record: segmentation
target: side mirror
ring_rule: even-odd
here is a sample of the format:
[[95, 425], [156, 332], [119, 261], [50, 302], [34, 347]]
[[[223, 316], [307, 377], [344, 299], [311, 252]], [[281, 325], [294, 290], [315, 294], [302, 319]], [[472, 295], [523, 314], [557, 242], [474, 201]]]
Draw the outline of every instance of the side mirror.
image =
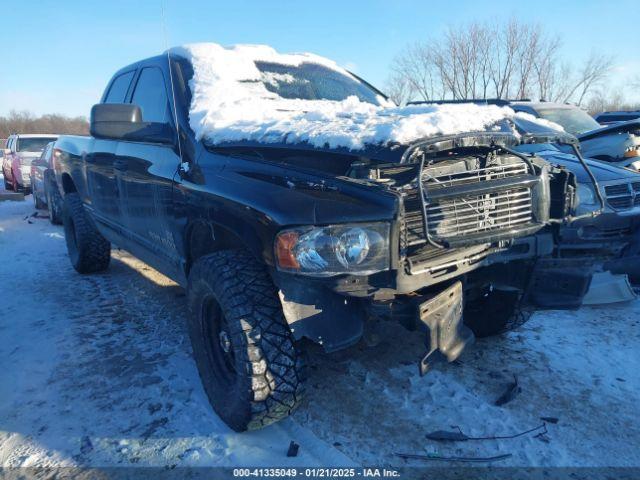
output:
[[173, 144], [175, 140], [175, 134], [173, 128], [167, 123], [143, 122], [141, 110], [139, 106], [131, 104], [97, 104], [92, 107], [90, 121], [90, 134], [97, 138], [167, 144]]

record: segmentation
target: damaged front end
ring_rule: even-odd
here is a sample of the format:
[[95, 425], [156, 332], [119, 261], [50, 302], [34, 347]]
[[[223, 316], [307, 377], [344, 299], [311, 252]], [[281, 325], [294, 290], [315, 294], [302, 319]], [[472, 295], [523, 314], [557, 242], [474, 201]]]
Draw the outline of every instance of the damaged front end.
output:
[[426, 331], [425, 342], [427, 353], [420, 363], [420, 371], [425, 374], [434, 358], [442, 357], [449, 361], [455, 360], [474, 336], [463, 321], [465, 297], [468, 293], [467, 275], [487, 265], [490, 255], [508, 250], [518, 238], [531, 237], [553, 221], [563, 219], [574, 206], [575, 180], [567, 171], [553, 167], [535, 156], [525, 156], [513, 150], [519, 141], [514, 135], [500, 132], [477, 133], [442, 137], [414, 144], [405, 150], [400, 162], [360, 166], [354, 177], [396, 195], [398, 200], [397, 216], [391, 227], [389, 266], [387, 270], [365, 275], [346, 274], [297, 283], [292, 276], [279, 275], [277, 279], [286, 317], [296, 338], [306, 337], [322, 344], [329, 351], [344, 347], [359, 340], [366, 318], [383, 318], [395, 320], [412, 329], [420, 328]]
[[[456, 136], [418, 144], [406, 152], [402, 165], [378, 170], [378, 179], [391, 179], [403, 196], [403, 210], [400, 219], [400, 232], [397, 282], [393, 297], [388, 303], [390, 316], [401, 310], [402, 322], [427, 327], [427, 354], [420, 364], [422, 374], [428, 369], [427, 360], [434, 357], [434, 347], [450, 362], [457, 357], [472, 336], [463, 322], [463, 309], [422, 309], [421, 305], [446, 303], [453, 291], [458, 292], [461, 305], [467, 303], [463, 296], [474, 297], [476, 285], [467, 281], [467, 277], [490, 263], [490, 256], [509, 250], [517, 239], [532, 238], [550, 223], [563, 221], [574, 209], [576, 185], [574, 176], [564, 169], [552, 167], [539, 157], [523, 155], [513, 150], [519, 141], [509, 134], [488, 133], [474, 136]], [[418, 164], [420, 182], [401, 184], [404, 165]], [[415, 294], [419, 294], [418, 315], [408, 316], [400, 306], [404, 302], [416, 305]], [[373, 308], [381, 306], [377, 300], [385, 293], [379, 292], [372, 303]], [[553, 249], [552, 240], [546, 243], [545, 248]]]

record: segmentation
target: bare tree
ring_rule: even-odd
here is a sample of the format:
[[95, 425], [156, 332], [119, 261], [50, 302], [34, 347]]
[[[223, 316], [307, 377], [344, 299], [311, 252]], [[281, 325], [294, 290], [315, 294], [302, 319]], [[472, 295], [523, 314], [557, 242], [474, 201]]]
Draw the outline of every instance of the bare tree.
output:
[[411, 86], [408, 82], [406, 78], [394, 73], [393, 73], [390, 78], [386, 81], [385, 88], [387, 96], [397, 105], [402, 105], [409, 101], [412, 95], [413, 91]]
[[81, 117], [69, 117], [58, 114], [48, 114], [37, 117], [33, 114], [27, 111], [15, 111], [11, 110], [7, 116], [0, 116], [0, 138], [5, 138], [14, 133], [41, 133], [64, 134], [88, 134], [88, 125], [87, 118]]
[[594, 90], [609, 74], [613, 63], [610, 56], [593, 53], [579, 69], [575, 70], [560, 57], [561, 41], [559, 37], [549, 35], [540, 25], [520, 22], [513, 19], [503, 24], [482, 24], [475, 22], [458, 28], [450, 27], [442, 37], [413, 45], [397, 56], [392, 65], [392, 75], [389, 81], [389, 87], [396, 95], [401, 91], [403, 97], [425, 100], [450, 98], [454, 99], [527, 97], [535, 95], [542, 99], [557, 101], [574, 101], [582, 105]]
[[619, 88], [613, 89], [602, 89], [602, 88], [595, 91], [586, 104], [587, 111], [592, 115], [594, 115], [606, 111], [619, 111], [640, 110], [640, 102], [631, 102], [625, 98], [624, 94]]
[[565, 97], [563, 101], [567, 102], [575, 98], [578, 105], [582, 104], [587, 94], [592, 90], [594, 86], [599, 85], [602, 81], [606, 79], [610, 72], [613, 65], [613, 58], [593, 52], [587, 59], [584, 65], [579, 71], [578, 76], [574, 84]]
[[395, 88], [407, 88], [411, 93], [411, 97], [417, 97], [423, 100], [430, 100], [437, 96], [437, 87], [436, 82], [441, 84], [441, 80], [438, 76], [432, 54], [428, 46], [416, 44], [407, 48], [403, 55], [396, 58], [391, 68], [393, 73], [390, 81], [400, 82], [407, 85]]

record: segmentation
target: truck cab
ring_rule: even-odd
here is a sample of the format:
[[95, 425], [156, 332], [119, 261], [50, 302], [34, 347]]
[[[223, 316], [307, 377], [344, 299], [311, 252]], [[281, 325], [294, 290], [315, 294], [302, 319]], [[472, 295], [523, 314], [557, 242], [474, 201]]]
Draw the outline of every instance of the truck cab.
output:
[[309, 54], [284, 55], [264, 46], [221, 47], [214, 44], [195, 44], [127, 66], [114, 75], [91, 114], [90, 137], [63, 136], [54, 144], [56, 180], [64, 197], [64, 226], [71, 263], [82, 274], [107, 269], [111, 243], [127, 250], [186, 288], [189, 308], [188, 326], [200, 374], [214, 409], [234, 429], [260, 428], [286, 415], [299, 401], [303, 386], [299, 347], [302, 340], [317, 342], [330, 352], [357, 343], [371, 317], [389, 318], [424, 332], [425, 356], [416, 360], [423, 375], [438, 357], [455, 360], [474, 336], [463, 320], [468, 274], [485, 266], [490, 255], [507, 250], [516, 239], [531, 235], [566, 216], [574, 201], [575, 179], [565, 170], [514, 150], [519, 142], [502, 110], [491, 107], [456, 108], [394, 107], [373, 87], [326, 59]]

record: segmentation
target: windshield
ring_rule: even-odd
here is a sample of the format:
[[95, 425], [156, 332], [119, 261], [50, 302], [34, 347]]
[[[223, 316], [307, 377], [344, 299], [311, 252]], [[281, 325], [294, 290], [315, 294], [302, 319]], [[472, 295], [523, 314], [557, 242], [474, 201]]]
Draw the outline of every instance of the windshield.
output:
[[57, 140], [53, 137], [36, 137], [34, 138], [18, 138], [17, 147], [16, 152], [42, 152], [48, 143]]
[[369, 86], [353, 77], [347, 76], [322, 65], [311, 63], [302, 63], [297, 66], [286, 65], [270, 62], [255, 61], [255, 63], [261, 74], [261, 80], [266, 89], [285, 99], [320, 100], [342, 101], [351, 96], [355, 96], [361, 101], [380, 105], [379, 93]]
[[581, 109], [577, 108], [536, 108], [537, 112], [542, 118], [556, 123], [562, 126], [566, 132], [577, 135], [602, 127], [594, 119]]

